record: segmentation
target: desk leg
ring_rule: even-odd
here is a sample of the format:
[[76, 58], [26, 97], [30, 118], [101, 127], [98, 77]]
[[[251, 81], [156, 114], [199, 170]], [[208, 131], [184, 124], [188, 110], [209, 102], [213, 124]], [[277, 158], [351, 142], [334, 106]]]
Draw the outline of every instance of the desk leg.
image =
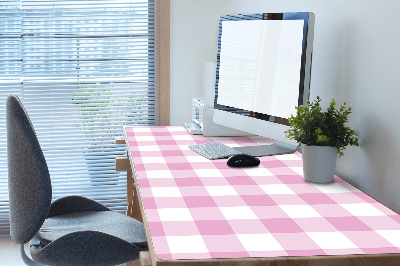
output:
[[128, 211], [127, 215], [141, 222], [143, 222], [143, 221], [140, 208], [138, 194], [136, 188], [135, 183], [132, 172], [130, 169], [127, 173], [128, 195], [127, 200], [128, 198]]
[[152, 266], [152, 264], [149, 252], [147, 251], [141, 251], [139, 255], [139, 259], [137, 260], [126, 263], [125, 266]]
[[125, 263], [124, 266], [142, 266], [142, 264], [141, 264], [139, 259], [137, 260]]
[[142, 222], [143, 222], [140, 209], [139, 200], [138, 196], [136, 192], [135, 182], [129, 160], [127, 156], [117, 156], [115, 159], [115, 167], [117, 171], [126, 171], [127, 173], [127, 210], [126, 215], [130, 217], [134, 218]]
[[133, 182], [132, 172], [133, 171], [129, 170], [127, 172], [127, 210], [126, 215], [130, 217], [134, 217], [132, 216], [133, 212], [133, 197], [134, 193]]
[[140, 251], [139, 258], [140, 266], [152, 266], [150, 255], [148, 251], [142, 251], [141, 253]]
[[[127, 170], [127, 196], [128, 206], [126, 215], [133, 218], [138, 220], [141, 222], [143, 222], [140, 208], [139, 203], [138, 195], [136, 192], [136, 188], [131, 170]], [[125, 264], [125, 266], [152, 266], [149, 254], [149, 252], [140, 252], [140, 255], [138, 260], [132, 261]]]

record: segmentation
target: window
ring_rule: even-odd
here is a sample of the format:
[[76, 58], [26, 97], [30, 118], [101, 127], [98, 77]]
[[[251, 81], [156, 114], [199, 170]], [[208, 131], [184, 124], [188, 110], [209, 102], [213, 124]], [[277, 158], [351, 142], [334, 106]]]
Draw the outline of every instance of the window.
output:
[[[168, 72], [160, 68], [160, 16], [158, 10], [161, 0], [99, 0], [95, 1], [65, 0], [36, 1], [32, 0], [9, 0], [0, 2], [0, 163], [0, 235], [7, 235], [9, 230], [5, 119], [5, 101], [8, 94], [15, 93], [21, 98], [32, 120], [49, 167], [53, 188], [53, 199], [72, 194], [85, 196], [96, 200], [117, 211], [126, 211], [126, 172], [115, 172], [114, 161], [115, 155], [125, 155], [125, 145], [115, 145], [115, 136], [122, 136], [123, 125], [149, 126], [169, 123], [160, 121], [160, 113], [165, 113], [168, 118], [168, 112], [160, 112], [160, 73]], [[160, 4], [169, 9], [169, 0]], [[167, 86], [163, 98], [169, 97]]]

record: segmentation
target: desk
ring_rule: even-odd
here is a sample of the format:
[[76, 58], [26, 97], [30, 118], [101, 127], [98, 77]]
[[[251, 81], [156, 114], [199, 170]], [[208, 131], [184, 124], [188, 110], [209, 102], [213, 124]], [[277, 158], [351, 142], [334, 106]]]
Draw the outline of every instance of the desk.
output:
[[226, 165], [226, 160], [208, 160], [189, 149], [188, 145], [197, 144], [217, 140], [228, 145], [254, 145], [270, 141], [257, 137], [209, 138], [191, 135], [183, 127], [126, 127], [124, 131], [125, 139], [139, 197], [139, 203], [149, 243], [149, 257], [153, 265], [292, 265], [296, 262], [308, 265], [391, 265], [400, 265], [400, 216], [375, 200], [336, 176], [333, 184], [316, 184], [305, 182], [302, 176], [302, 162], [300, 153], [285, 155], [262, 157], [260, 166], [253, 168], [231, 168]]

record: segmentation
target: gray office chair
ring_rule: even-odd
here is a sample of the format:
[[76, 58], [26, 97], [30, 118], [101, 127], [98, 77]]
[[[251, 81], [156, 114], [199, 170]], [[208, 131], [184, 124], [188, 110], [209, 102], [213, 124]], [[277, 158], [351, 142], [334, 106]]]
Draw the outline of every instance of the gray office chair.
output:
[[[92, 200], [78, 196], [70, 196], [59, 199], [51, 203], [52, 189], [49, 171], [35, 132], [28, 115], [18, 97], [14, 95], [10, 95], [7, 100], [7, 137], [8, 169], [11, 236], [14, 242], [21, 245], [21, 255], [25, 263], [29, 265], [40, 265], [44, 264], [55, 265], [114, 265], [137, 259], [140, 251], [147, 250], [147, 244], [143, 224], [136, 220], [121, 214], [113, 212], [106, 207]], [[25, 254], [24, 244], [30, 241], [30, 251], [33, 261]]]

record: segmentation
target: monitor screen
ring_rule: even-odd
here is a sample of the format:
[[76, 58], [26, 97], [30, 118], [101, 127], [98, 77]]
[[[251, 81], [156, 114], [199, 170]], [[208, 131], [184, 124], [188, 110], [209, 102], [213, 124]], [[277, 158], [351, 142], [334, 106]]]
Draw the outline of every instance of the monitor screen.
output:
[[297, 146], [297, 143], [286, 138], [284, 131], [289, 128], [287, 118], [296, 112], [295, 107], [307, 102], [309, 97], [314, 18], [313, 13], [305, 12], [291, 13], [270, 13], [246, 15], [233, 15], [221, 16], [220, 27], [214, 108], [214, 122], [225, 126], [270, 138], [283, 143]]
[[222, 28], [219, 81], [218, 88], [218, 104], [239, 108], [245, 110], [286, 118], [293, 114], [298, 103], [303, 34], [303, 20], [249, 20], [247, 21], [222, 21]]

